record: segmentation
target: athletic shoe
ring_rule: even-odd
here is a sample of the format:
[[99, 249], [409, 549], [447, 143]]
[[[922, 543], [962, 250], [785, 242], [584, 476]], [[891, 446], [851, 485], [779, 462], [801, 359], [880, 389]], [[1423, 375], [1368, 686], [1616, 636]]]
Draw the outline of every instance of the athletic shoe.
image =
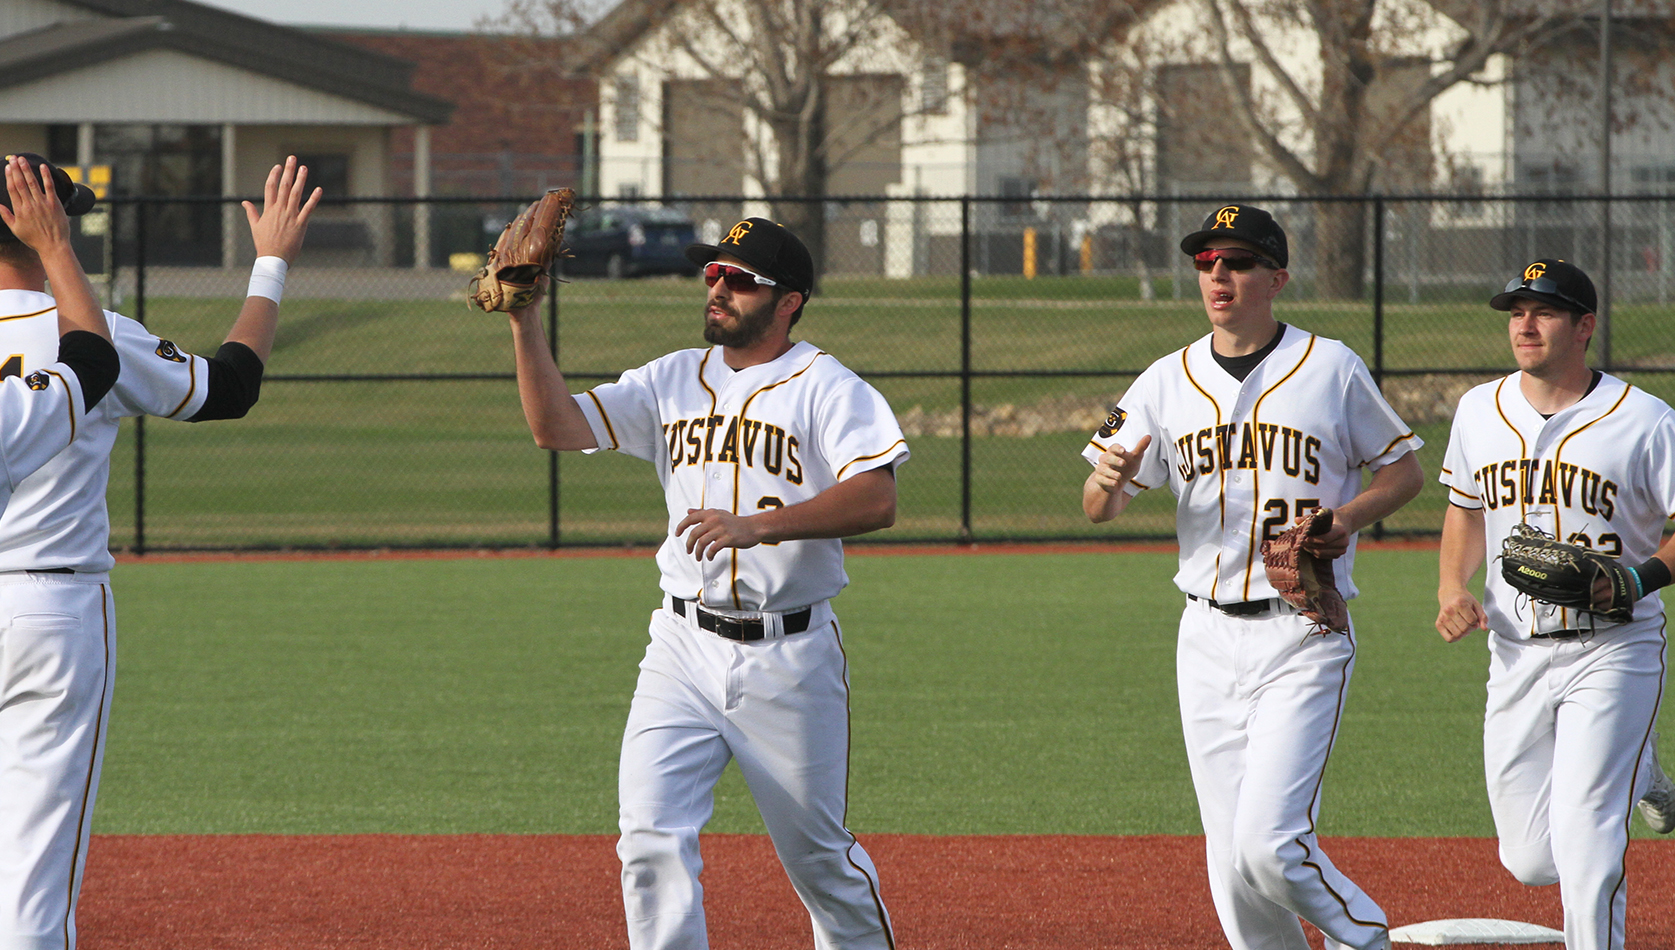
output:
[[1659, 834], [1667, 834], [1675, 830], [1675, 782], [1662, 770], [1657, 757], [1657, 736], [1654, 732], [1652, 739], [1652, 761], [1653, 779], [1650, 789], [1637, 805], [1641, 814], [1650, 827]]

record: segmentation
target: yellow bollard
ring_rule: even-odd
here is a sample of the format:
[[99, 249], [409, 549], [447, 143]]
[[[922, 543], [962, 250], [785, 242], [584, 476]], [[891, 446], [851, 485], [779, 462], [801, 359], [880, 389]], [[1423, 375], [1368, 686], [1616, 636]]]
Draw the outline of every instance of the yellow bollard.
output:
[[1093, 270], [1093, 242], [1091, 234], [1084, 234], [1080, 247], [1080, 272], [1084, 275], [1090, 275]]
[[1031, 227], [1025, 229], [1023, 233], [1023, 276], [1027, 279], [1035, 279], [1037, 271], [1037, 244], [1036, 240], [1037, 234], [1035, 228]]

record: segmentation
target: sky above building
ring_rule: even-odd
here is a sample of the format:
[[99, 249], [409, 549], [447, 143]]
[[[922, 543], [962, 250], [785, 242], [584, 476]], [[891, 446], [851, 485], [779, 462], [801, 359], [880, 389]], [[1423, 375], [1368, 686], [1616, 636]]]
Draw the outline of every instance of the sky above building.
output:
[[347, 0], [290, 0], [277, 4], [269, 0], [196, 0], [207, 5], [282, 24], [461, 32], [473, 30], [480, 19], [499, 15], [505, 8], [507, 0]]

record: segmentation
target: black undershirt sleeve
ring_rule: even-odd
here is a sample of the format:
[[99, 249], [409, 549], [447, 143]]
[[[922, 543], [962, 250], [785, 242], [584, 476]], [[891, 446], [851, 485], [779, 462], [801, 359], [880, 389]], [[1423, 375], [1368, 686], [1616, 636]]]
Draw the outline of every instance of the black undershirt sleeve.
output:
[[92, 332], [75, 330], [61, 336], [58, 359], [74, 371], [82, 389], [86, 409], [91, 410], [110, 391], [118, 377], [120, 369], [119, 355], [111, 342]]
[[203, 407], [186, 421], [195, 422], [223, 419], [243, 418], [258, 399], [264, 368], [262, 360], [245, 344], [228, 341], [220, 347], [215, 357], [208, 359], [208, 376], [207, 393]]

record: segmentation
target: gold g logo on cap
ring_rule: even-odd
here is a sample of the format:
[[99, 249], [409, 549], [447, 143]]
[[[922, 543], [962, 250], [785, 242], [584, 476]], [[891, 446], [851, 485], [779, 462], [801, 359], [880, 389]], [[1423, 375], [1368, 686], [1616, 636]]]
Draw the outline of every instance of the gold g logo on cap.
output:
[[741, 244], [743, 239], [752, 229], [752, 222], [747, 220], [741, 221], [734, 225], [722, 242], [723, 243], [732, 243], [736, 245]]
[[1236, 218], [1241, 210], [1239, 206], [1228, 206], [1218, 210], [1215, 214], [1215, 224], [1212, 229], [1226, 228], [1230, 229], [1234, 227]]
[[1529, 265], [1524, 271], [1523, 278], [1526, 282], [1535, 280], [1541, 278], [1545, 273], [1546, 269], [1546, 265], [1540, 262], [1536, 262]]

